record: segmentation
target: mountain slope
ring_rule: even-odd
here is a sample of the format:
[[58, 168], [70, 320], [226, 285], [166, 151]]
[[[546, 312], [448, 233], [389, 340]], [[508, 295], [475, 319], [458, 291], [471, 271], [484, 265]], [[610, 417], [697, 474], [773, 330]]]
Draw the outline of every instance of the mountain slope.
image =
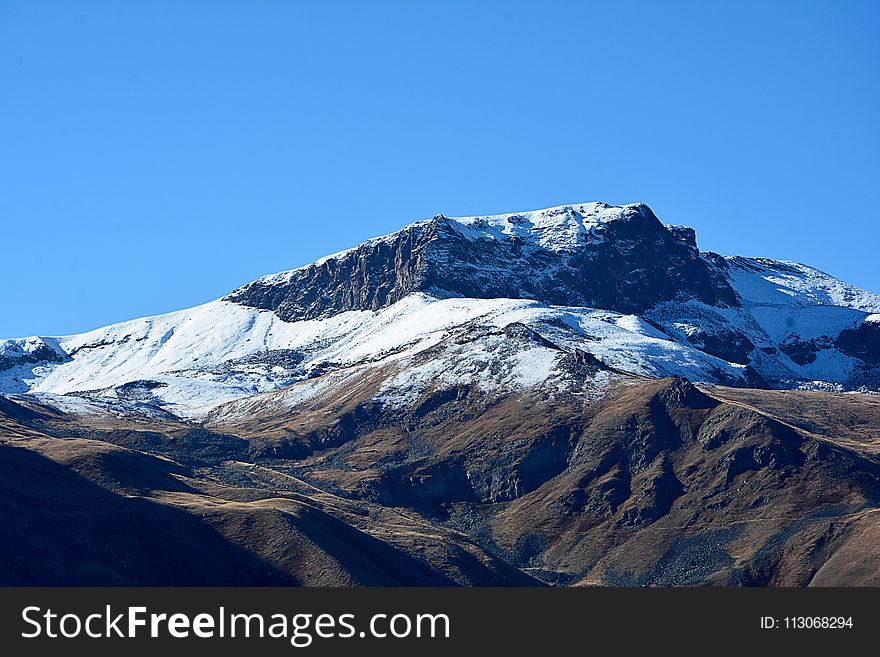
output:
[[[78, 419], [8, 402], [0, 407], [0, 501], [4, 509], [4, 522], [0, 526], [0, 586], [64, 585], [117, 586], [219, 585], [328, 586], [394, 585], [446, 586], [457, 585], [541, 585], [538, 581], [484, 551], [462, 535], [392, 511], [372, 508], [374, 525], [364, 505], [321, 493], [278, 473], [269, 486], [244, 485], [233, 464], [206, 474], [206, 466], [218, 466], [223, 449], [202, 450], [195, 439], [184, 439], [191, 428], [171, 423], [132, 424], [111, 415]], [[171, 455], [189, 462], [185, 465], [164, 456], [113, 443], [144, 440], [156, 451], [160, 436], [173, 446]], [[427, 555], [419, 547], [420, 542], [439, 545]], [[389, 535], [386, 529], [394, 524], [400, 530]]]
[[10, 517], [1, 532], [0, 582], [11, 584], [612, 585], [863, 585], [880, 583], [875, 546], [880, 523], [880, 298], [802, 264], [699, 252], [692, 229], [663, 225], [646, 206], [591, 203], [489, 217], [435, 217], [292, 271], [271, 275], [196, 308], [121, 323], [78, 335], [0, 341], [0, 497]]
[[[880, 580], [876, 557], [880, 495], [880, 401], [869, 395], [714, 388], [702, 392], [682, 379], [646, 380], [619, 379], [607, 385], [602, 399], [566, 394], [549, 400], [531, 388], [488, 401], [475, 388], [459, 387], [453, 395], [441, 386], [389, 412], [373, 405], [370, 385], [352, 385], [347, 399], [330, 394], [301, 405], [296, 413], [263, 405], [249, 412], [219, 413], [202, 425], [99, 411], [90, 416], [61, 414], [31, 402], [6, 402], [0, 410], [0, 492], [7, 518], [1, 530], [0, 584], [537, 585], [876, 585]], [[804, 404], [814, 413], [799, 417]]]
[[[583, 351], [616, 372], [651, 377], [682, 376], [695, 381], [765, 387], [792, 387], [827, 384], [845, 388], [878, 389], [878, 324], [869, 317], [880, 310], [880, 298], [801, 264], [700, 253], [692, 229], [664, 226], [645, 205], [612, 206], [592, 203], [490, 217], [447, 218], [440, 215], [296, 270], [259, 279], [219, 300], [188, 310], [126, 322], [75, 336], [10, 340], [0, 343], [0, 392], [65, 395], [55, 401], [69, 409], [94, 403], [116, 405], [139, 412], [201, 417], [220, 404], [348, 368], [387, 365], [436, 346], [449, 332], [489, 331], [520, 323], [560, 348], [557, 356]], [[560, 375], [555, 358], [541, 357], [532, 372], [535, 385]], [[434, 371], [456, 369], [435, 350]], [[521, 385], [522, 378], [483, 383], [487, 385]]]

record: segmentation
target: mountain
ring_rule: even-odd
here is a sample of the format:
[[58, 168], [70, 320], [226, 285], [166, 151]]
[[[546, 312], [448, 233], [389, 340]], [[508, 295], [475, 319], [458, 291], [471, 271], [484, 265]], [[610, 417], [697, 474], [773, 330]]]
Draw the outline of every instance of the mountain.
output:
[[[68, 396], [57, 401], [66, 407], [87, 400], [200, 418], [223, 403], [308, 380], [320, 387], [327, 372], [339, 377], [354, 368], [403, 365], [412, 379], [416, 370], [406, 362], [431, 351], [432, 366], [454, 384], [472, 378], [475, 372], [461, 370], [464, 347], [453, 348], [447, 338], [470, 334], [473, 350], [493, 352], [493, 334], [519, 324], [545, 339], [546, 343], [503, 340], [499, 350], [513, 349], [516, 357], [499, 356], [506, 374], [486, 378], [487, 388], [518, 388], [565, 375], [565, 359], [579, 350], [595, 358], [602, 371], [653, 377], [682, 376], [694, 381], [775, 388], [831, 386], [834, 390], [879, 389], [880, 298], [801, 264], [699, 252], [692, 229], [664, 226], [645, 205], [612, 206], [590, 203], [491, 217], [446, 218], [440, 215], [299, 269], [259, 279], [218, 300], [192, 309], [125, 322], [76, 336], [11, 340], [0, 343], [0, 391]], [[516, 359], [534, 361], [516, 368]]]
[[[0, 342], [0, 464], [7, 474], [0, 496], [21, 514], [0, 540], [31, 546], [0, 570], [0, 582], [99, 583], [499, 584], [615, 585], [626, 584], [860, 584], [880, 582], [874, 558], [880, 479], [880, 298], [800, 263], [700, 252], [693, 229], [663, 224], [645, 204], [584, 203], [515, 214], [454, 218], [439, 215], [295, 270], [266, 276], [205, 305], [70, 336], [13, 339]], [[91, 507], [108, 518], [131, 508], [135, 525], [108, 544], [75, 518]], [[160, 545], [142, 545], [143, 533], [158, 523], [171, 528]], [[72, 573], [64, 560], [71, 551], [87, 555], [88, 571]], [[192, 544], [220, 554], [213, 565]], [[28, 563], [30, 553], [46, 555], [44, 564]]]

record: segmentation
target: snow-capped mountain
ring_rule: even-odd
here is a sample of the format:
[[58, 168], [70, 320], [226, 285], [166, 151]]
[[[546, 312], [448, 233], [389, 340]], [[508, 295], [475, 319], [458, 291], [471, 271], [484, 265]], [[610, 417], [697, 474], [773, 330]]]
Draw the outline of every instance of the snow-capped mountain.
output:
[[841, 389], [880, 389], [880, 297], [798, 263], [700, 253], [693, 229], [663, 225], [647, 206], [586, 203], [499, 216], [452, 218], [439, 215], [295, 270], [261, 278], [220, 299], [191, 309], [125, 322], [77, 335], [0, 341], [0, 393], [35, 393], [63, 409], [87, 411], [93, 406], [201, 418], [222, 404], [277, 390], [291, 409], [321, 391], [374, 378], [376, 399], [390, 405], [406, 403], [428, 386], [473, 385], [489, 394], [526, 388], [542, 388], [546, 394], [591, 394], [614, 378], [680, 376], [696, 381], [753, 387], [832, 386]]

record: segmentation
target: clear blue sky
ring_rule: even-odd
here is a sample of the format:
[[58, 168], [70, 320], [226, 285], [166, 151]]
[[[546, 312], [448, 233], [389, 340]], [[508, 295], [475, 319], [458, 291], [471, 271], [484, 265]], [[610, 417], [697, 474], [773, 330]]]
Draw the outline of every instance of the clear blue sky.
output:
[[291, 268], [437, 212], [453, 215], [524, 210], [577, 201], [648, 202], [664, 222], [693, 225], [704, 250], [801, 260], [874, 291], [880, 291], [880, 233], [877, 196], [880, 179], [880, 3], [876, 2], [418, 2], [49, 2], [0, 0], [0, 223], [1, 337], [63, 334], [203, 303], [265, 273]]

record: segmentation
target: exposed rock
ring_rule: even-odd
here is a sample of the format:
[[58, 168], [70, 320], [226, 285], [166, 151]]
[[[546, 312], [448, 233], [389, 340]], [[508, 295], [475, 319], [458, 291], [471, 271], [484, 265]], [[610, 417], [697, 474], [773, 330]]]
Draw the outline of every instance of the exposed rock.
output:
[[48, 345], [44, 344], [40, 344], [29, 351], [25, 351], [19, 350], [18, 352], [12, 351], [8, 353], [0, 353], [0, 371], [11, 369], [17, 365], [47, 363], [58, 363], [66, 361], [66, 356], [60, 353]]
[[791, 360], [800, 365], [805, 365], [815, 362], [818, 352], [831, 346], [831, 341], [827, 338], [802, 340], [798, 335], [792, 334], [780, 343], [779, 347]]
[[880, 365], [880, 322], [862, 322], [857, 327], [846, 329], [840, 333], [835, 342], [835, 346], [848, 355], [874, 365]]
[[665, 227], [644, 204], [622, 208], [619, 218], [598, 226], [597, 235], [565, 250], [552, 249], [508, 235], [498, 239], [470, 235], [458, 222], [439, 215], [431, 220], [410, 226], [388, 238], [367, 242], [353, 250], [295, 271], [282, 280], [271, 278], [259, 280], [229, 294], [227, 299], [244, 305], [272, 310], [287, 322], [325, 317], [349, 310], [375, 310], [391, 304], [416, 291], [474, 298], [527, 298], [557, 305], [588, 306], [635, 313], [683, 295], [711, 304], [738, 306], [737, 297], [713, 263], [701, 257], [684, 229]]

